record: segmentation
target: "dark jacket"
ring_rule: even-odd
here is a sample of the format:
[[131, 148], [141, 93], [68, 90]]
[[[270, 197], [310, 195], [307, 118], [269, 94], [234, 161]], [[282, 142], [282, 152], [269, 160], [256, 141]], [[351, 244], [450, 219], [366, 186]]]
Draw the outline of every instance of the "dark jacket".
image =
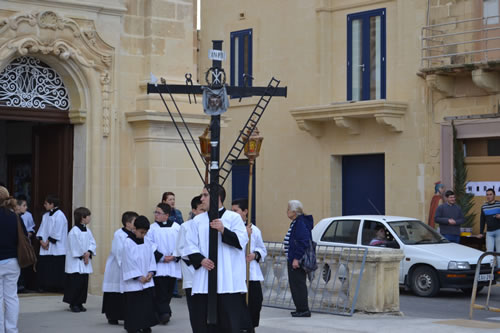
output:
[[3, 260], [11, 258], [17, 258], [17, 246], [18, 242], [17, 227], [17, 223], [18, 223], [16, 214], [5, 208], [0, 208], [0, 260]]
[[312, 239], [311, 231], [313, 227], [313, 219], [312, 215], [298, 215], [295, 223], [291, 231], [289, 241], [288, 257], [288, 261], [291, 262], [295, 259], [300, 260], [303, 256], [306, 250], [309, 245], [309, 240]]

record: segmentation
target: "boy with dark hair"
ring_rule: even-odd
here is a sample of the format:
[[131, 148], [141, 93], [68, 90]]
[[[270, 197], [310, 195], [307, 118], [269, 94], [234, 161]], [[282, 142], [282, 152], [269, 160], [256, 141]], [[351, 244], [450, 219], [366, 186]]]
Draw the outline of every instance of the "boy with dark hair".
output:
[[69, 231], [66, 249], [65, 270], [66, 276], [63, 302], [70, 304], [70, 312], [85, 312], [86, 308], [83, 305], [87, 300], [89, 274], [93, 273], [91, 259], [96, 253], [96, 242], [91, 231], [87, 226], [91, 220], [91, 211], [83, 206], [74, 210], [74, 227]]
[[178, 258], [173, 255], [176, 245], [180, 225], [170, 220], [169, 216], [171, 212], [171, 207], [165, 203], [159, 203], [154, 212], [156, 222], [152, 224], [147, 236], [150, 241], [156, 245], [155, 257], [157, 264], [157, 269], [154, 277], [155, 291], [155, 303], [159, 319], [161, 324], [166, 325], [170, 320], [172, 313], [170, 305], [177, 279], [181, 278], [181, 270]]
[[123, 227], [115, 231], [112, 243], [111, 251], [107, 259], [105, 268], [102, 291], [103, 289], [103, 296], [102, 313], [105, 314], [109, 324], [114, 325], [118, 325], [118, 320], [124, 320], [124, 297], [120, 286], [122, 278], [121, 266], [122, 252], [125, 239], [130, 236], [133, 236], [134, 222], [138, 215], [136, 212], [130, 211], [122, 213], [122, 223]]
[[246, 226], [248, 234], [251, 240], [249, 253], [246, 256], [246, 260], [249, 265], [249, 279], [248, 302], [248, 308], [250, 315], [252, 326], [248, 331], [253, 331], [259, 326], [260, 318], [260, 312], [262, 307], [263, 297], [261, 283], [264, 279], [259, 263], [263, 261], [267, 254], [267, 250], [263, 241], [261, 232], [259, 228], [248, 221], [248, 199], [237, 199], [232, 202], [232, 210], [240, 215]]
[[[174, 255], [180, 257], [183, 252], [186, 245], [186, 235], [191, 231], [193, 221], [192, 218], [206, 211], [202, 207], [201, 196], [195, 196], [191, 201], [191, 209], [190, 215], [191, 219], [181, 224], [176, 244], [176, 250]], [[182, 286], [185, 291], [191, 327], [194, 328], [194, 321], [197, 319], [193, 316], [192, 307], [192, 300], [191, 296], [192, 282], [194, 271], [194, 269], [190, 262], [188, 256], [182, 257], [180, 262], [181, 266], [182, 278], [183, 282]]]
[[135, 229], [132, 235], [126, 238], [123, 248], [122, 257], [122, 276], [121, 287], [124, 292], [125, 304], [125, 317], [124, 328], [130, 333], [144, 333], [151, 332], [151, 327], [158, 324], [158, 320], [153, 299], [154, 295], [154, 286], [153, 277], [156, 271], [156, 265], [154, 253], [154, 245], [145, 237], [150, 227], [149, 221], [146, 217], [141, 215], [136, 218], [134, 222]]
[[64, 273], [65, 265], [66, 243], [68, 231], [68, 223], [64, 214], [59, 207], [59, 200], [56, 196], [48, 194], [43, 205], [47, 212], [43, 215], [41, 224], [36, 235], [40, 242], [40, 254], [37, 267], [39, 286], [40, 290], [57, 291], [62, 291], [64, 288]]
[[27, 200], [26, 196], [22, 195], [21, 195], [16, 198], [19, 211], [19, 215], [21, 218], [24, 224], [29, 235], [30, 239], [34, 233], [35, 224], [33, 218], [32, 214], [28, 211]]

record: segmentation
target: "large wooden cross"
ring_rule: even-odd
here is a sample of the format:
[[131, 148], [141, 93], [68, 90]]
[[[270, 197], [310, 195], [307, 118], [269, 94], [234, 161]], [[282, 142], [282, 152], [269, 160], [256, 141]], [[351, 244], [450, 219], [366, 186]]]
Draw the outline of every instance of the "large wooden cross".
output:
[[[286, 87], [272, 89], [272, 95], [270, 93], [268, 87], [254, 87], [226, 86], [225, 81], [221, 77], [226, 75], [221, 67], [223, 58], [222, 45], [223, 41], [219, 40], [213, 40], [213, 50], [210, 50], [212, 55], [212, 67], [206, 75], [208, 88], [213, 89], [219, 89], [225, 86], [227, 95], [238, 97], [262, 96], [277, 96], [286, 97], [287, 93]], [[211, 115], [210, 129], [211, 133], [211, 148], [210, 171], [210, 197], [209, 220], [211, 221], [218, 218], [218, 199], [220, 140], [220, 114], [215, 115]], [[209, 271], [208, 286], [208, 308], [207, 323], [211, 325], [217, 324], [217, 270], [218, 230], [210, 228], [209, 237], [209, 259], [214, 262], [216, 269]], [[147, 87], [147, 93], [190, 94], [202, 94], [204, 87], [200, 85], [172, 85], [149, 83]], [[268, 99], [263, 108], [267, 107]], [[209, 77], [211, 77], [211, 82], [209, 83]], [[252, 133], [247, 133], [248, 136]]]

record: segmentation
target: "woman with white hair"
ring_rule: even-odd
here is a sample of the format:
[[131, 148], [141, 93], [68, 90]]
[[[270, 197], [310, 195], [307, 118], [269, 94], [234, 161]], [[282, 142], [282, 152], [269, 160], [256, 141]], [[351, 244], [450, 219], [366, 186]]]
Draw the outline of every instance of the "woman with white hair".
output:
[[18, 228], [18, 220], [16, 215], [13, 211], [16, 205], [16, 201], [9, 194], [8, 190], [4, 187], [0, 185], [0, 224], [2, 232], [0, 234], [0, 282], [2, 285], [0, 296], [0, 325], [0, 332], [13, 333], [19, 332], [17, 326], [19, 310], [19, 303], [17, 293], [17, 283], [20, 273], [20, 269], [17, 258]]
[[291, 312], [292, 317], [310, 317], [311, 313], [309, 309], [306, 280], [306, 271], [300, 266], [300, 262], [312, 238], [311, 231], [313, 227], [313, 219], [312, 215], [305, 215], [303, 211], [303, 206], [301, 202], [297, 200], [290, 200], [288, 203], [287, 214], [288, 218], [292, 221], [284, 240], [285, 253], [287, 254], [287, 260], [289, 283], [293, 300], [297, 311]]

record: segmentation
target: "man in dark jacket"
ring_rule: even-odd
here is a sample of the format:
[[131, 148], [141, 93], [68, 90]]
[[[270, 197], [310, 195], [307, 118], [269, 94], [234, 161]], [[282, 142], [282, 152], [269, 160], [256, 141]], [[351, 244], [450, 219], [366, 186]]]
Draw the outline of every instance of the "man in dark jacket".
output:
[[289, 283], [293, 300], [296, 307], [296, 311], [292, 312], [292, 317], [310, 317], [311, 313], [308, 306], [308, 300], [306, 280], [306, 273], [304, 269], [300, 267], [300, 261], [309, 245], [309, 242], [312, 238], [311, 231], [313, 227], [313, 217], [310, 215], [304, 215], [302, 203], [297, 200], [291, 200], [288, 204], [287, 216], [292, 221], [284, 240], [284, 245], [287, 256], [287, 260]]
[[460, 225], [464, 223], [465, 221], [461, 208], [456, 204], [456, 200], [454, 192], [450, 190], [445, 192], [445, 196], [446, 202], [438, 207], [436, 211], [435, 218], [435, 222], [439, 224], [440, 228], [440, 233], [447, 239], [452, 242], [459, 243], [460, 239]]

